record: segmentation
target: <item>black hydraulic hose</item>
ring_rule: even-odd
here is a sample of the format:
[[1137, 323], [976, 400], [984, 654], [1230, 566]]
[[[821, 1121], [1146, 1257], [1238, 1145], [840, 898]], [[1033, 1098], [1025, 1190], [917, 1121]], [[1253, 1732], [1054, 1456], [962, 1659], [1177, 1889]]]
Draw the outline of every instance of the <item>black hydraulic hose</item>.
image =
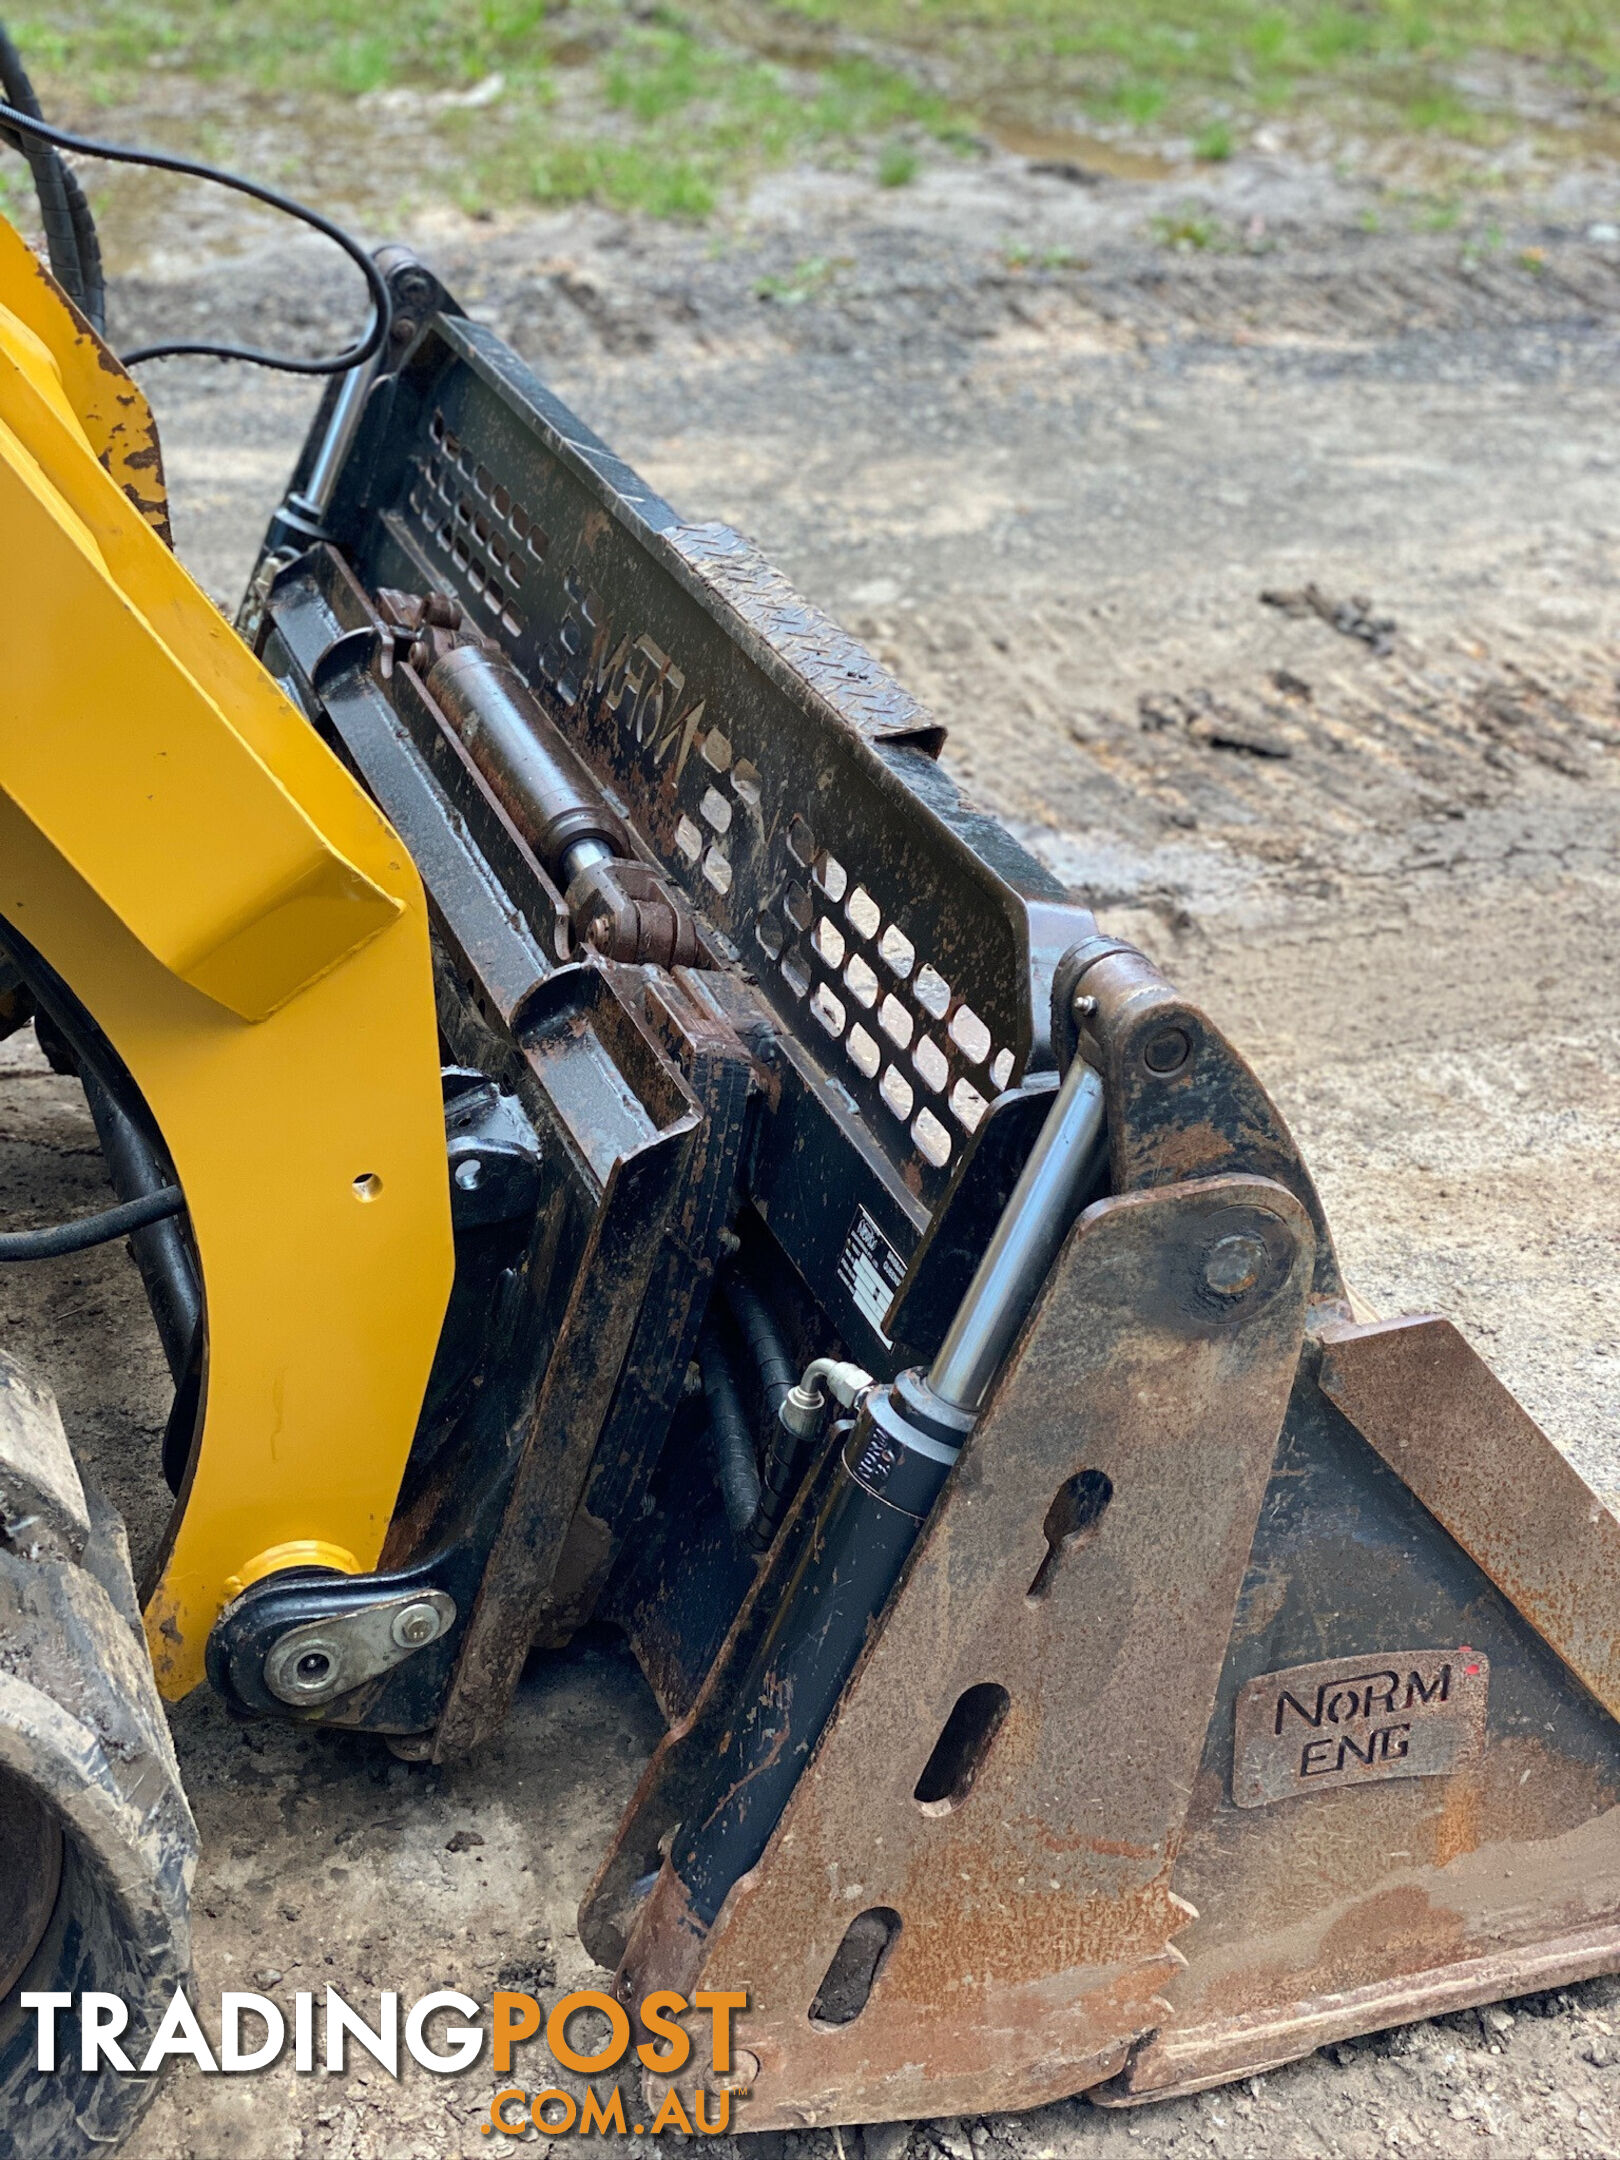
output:
[[[202, 1317], [200, 1287], [182, 1223], [172, 1217], [157, 1219], [131, 1236], [132, 1248], [171, 1375], [178, 1387], [182, 1383], [197, 1353]], [[172, 1173], [153, 1145], [89, 1063], [81, 1061], [79, 1074], [114, 1191], [124, 1202], [142, 1199], [172, 1186]]]
[[753, 1441], [729, 1359], [711, 1329], [699, 1342], [698, 1358], [709, 1415], [709, 1434], [728, 1523], [739, 1537], [747, 1537], [759, 1509], [761, 1488]]
[[769, 1305], [735, 1268], [728, 1268], [722, 1279], [722, 1293], [756, 1368], [765, 1400], [767, 1429], [758, 1505], [744, 1535], [757, 1552], [769, 1548], [799, 1481], [804, 1448], [780, 1421], [780, 1409], [799, 1372]]
[[[0, 136], [27, 160], [36, 191], [51, 270], [63, 289], [100, 332], [105, 329], [104, 288], [101, 280], [99, 242], [87, 262], [85, 250], [86, 233], [94, 241], [93, 220], [77, 179], [52, 143], [7, 127]], [[43, 113], [20, 55], [4, 28], [0, 25], [0, 86], [10, 107], [36, 121], [43, 121]]]
[[765, 1396], [769, 1419], [775, 1425], [783, 1400], [798, 1378], [798, 1370], [773, 1314], [759, 1293], [733, 1268], [728, 1268], [722, 1279], [722, 1289], [728, 1307], [755, 1364]]
[[80, 1251], [111, 1241], [183, 1211], [185, 1204], [181, 1188], [173, 1185], [93, 1215], [35, 1231], [0, 1233], [0, 1262], [39, 1260]]
[[[133, 1080], [71, 989], [19, 932], [0, 917], [0, 964], [10, 963], [35, 998], [37, 1032], [42, 1018], [61, 1039], [73, 1061], [56, 1069], [78, 1070], [114, 1189], [124, 1203], [148, 1203], [178, 1191], [159, 1134]], [[161, 1450], [164, 1476], [172, 1492], [180, 1493], [196, 1434], [205, 1384], [204, 1292], [182, 1208], [161, 1212], [127, 1233], [176, 1387]]]
[[[9, 959], [31, 991], [41, 1017], [47, 1019], [73, 1055], [115, 1191], [124, 1202], [149, 1199], [156, 1192], [173, 1188], [173, 1173], [154, 1123], [128, 1072], [68, 985], [11, 925], [0, 918], [0, 959]], [[188, 1241], [179, 1223], [161, 1217], [132, 1236], [132, 1245], [170, 1366], [176, 1377], [194, 1365], [202, 1330], [203, 1290]]]
[[85, 296], [81, 304], [84, 313], [98, 334], [105, 338], [107, 330], [105, 274], [98, 231], [88, 198], [73, 168], [63, 163], [64, 184], [77, 241], [79, 269]]
[[238, 360], [290, 373], [318, 376], [346, 374], [385, 347], [392, 327], [392, 304], [387, 282], [361, 243], [323, 214], [271, 188], [214, 165], [160, 151], [110, 143], [58, 129], [12, 104], [0, 104], [0, 137], [17, 136], [78, 154], [210, 181], [262, 203], [311, 227], [338, 246], [359, 268], [367, 283], [373, 311], [367, 331], [354, 345], [327, 359], [308, 359], [211, 341], [174, 340], [139, 348], [119, 356], [125, 367], [158, 357], [186, 355]]

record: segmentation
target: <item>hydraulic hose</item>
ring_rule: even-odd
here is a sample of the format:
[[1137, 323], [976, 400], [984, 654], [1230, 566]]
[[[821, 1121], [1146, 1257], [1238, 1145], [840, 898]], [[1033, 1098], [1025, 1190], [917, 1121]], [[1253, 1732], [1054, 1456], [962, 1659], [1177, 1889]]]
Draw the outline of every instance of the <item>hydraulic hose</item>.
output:
[[781, 1408], [797, 1376], [795, 1363], [769, 1305], [733, 1267], [722, 1277], [722, 1294], [756, 1369], [765, 1402], [767, 1434], [757, 1508], [742, 1533], [755, 1551], [768, 1549], [797, 1484], [804, 1450], [780, 1418]]
[[107, 330], [105, 274], [99, 235], [88, 198], [75, 170], [63, 161], [62, 168], [64, 186], [76, 237], [80, 278], [84, 293], [83, 311], [97, 333], [105, 338]]
[[[27, 160], [37, 195], [51, 269], [59, 284], [100, 333], [105, 332], [105, 292], [99, 244], [87, 199], [75, 174], [51, 143], [13, 128], [0, 128], [0, 136]], [[0, 25], [0, 85], [7, 104], [33, 120], [43, 121], [43, 112], [19, 52]]]
[[746, 1537], [759, 1510], [761, 1487], [753, 1440], [729, 1360], [711, 1329], [699, 1342], [698, 1359], [709, 1416], [709, 1434], [727, 1520], [735, 1534]]
[[[202, 1318], [201, 1290], [181, 1223], [174, 1215], [156, 1218], [131, 1236], [131, 1246], [173, 1380], [178, 1388], [195, 1359]], [[90, 1063], [81, 1063], [79, 1074], [114, 1191], [124, 1203], [142, 1200], [174, 1186], [165, 1161]]]
[[182, 1212], [186, 1203], [180, 1187], [170, 1186], [90, 1216], [34, 1231], [0, 1233], [0, 1263], [46, 1259], [92, 1248]]
[[[113, 1184], [125, 1204], [147, 1204], [178, 1191], [158, 1133], [126, 1069], [67, 984], [12, 926], [0, 918], [0, 961], [9, 960], [36, 1000], [36, 1033], [43, 1018], [71, 1055], [57, 1070], [78, 1070]], [[164, 1440], [164, 1471], [172, 1491], [180, 1491], [201, 1397], [204, 1332], [204, 1292], [190, 1241], [182, 1226], [183, 1206], [161, 1209], [105, 1236], [128, 1234], [176, 1387]], [[19, 1252], [16, 1258], [45, 1257], [42, 1253]], [[62, 1226], [75, 1233], [88, 1224]]]
[[728, 1269], [722, 1280], [722, 1292], [757, 1370], [765, 1397], [768, 1416], [774, 1426], [786, 1395], [798, 1377], [798, 1368], [771, 1310], [759, 1293], [733, 1268]]

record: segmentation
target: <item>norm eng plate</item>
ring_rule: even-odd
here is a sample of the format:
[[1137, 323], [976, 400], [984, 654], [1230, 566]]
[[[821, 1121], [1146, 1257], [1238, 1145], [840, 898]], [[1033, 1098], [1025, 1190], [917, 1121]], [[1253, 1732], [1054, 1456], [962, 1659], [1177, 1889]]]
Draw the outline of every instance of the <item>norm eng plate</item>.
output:
[[1236, 1699], [1232, 1799], [1238, 1807], [1258, 1807], [1291, 1797], [1384, 1779], [1449, 1774], [1476, 1756], [1484, 1741], [1489, 1665], [1484, 1654], [1466, 1647], [1377, 1653], [1296, 1667], [1252, 1679]]

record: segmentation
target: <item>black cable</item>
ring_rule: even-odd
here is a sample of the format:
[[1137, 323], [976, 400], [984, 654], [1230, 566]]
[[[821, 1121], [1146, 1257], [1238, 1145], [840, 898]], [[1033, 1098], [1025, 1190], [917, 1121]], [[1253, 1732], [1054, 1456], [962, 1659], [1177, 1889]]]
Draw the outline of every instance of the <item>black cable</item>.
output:
[[179, 1186], [171, 1186], [87, 1217], [35, 1231], [0, 1233], [0, 1262], [39, 1260], [84, 1250], [113, 1240], [184, 1211], [184, 1196]]
[[120, 356], [126, 368], [157, 357], [198, 356], [237, 360], [295, 374], [323, 376], [347, 373], [384, 348], [391, 325], [391, 302], [386, 280], [360, 242], [320, 213], [275, 190], [219, 167], [164, 152], [111, 144], [56, 128], [11, 105], [0, 104], [0, 132], [10, 131], [79, 154], [210, 181], [262, 203], [311, 227], [338, 246], [361, 270], [372, 298], [373, 318], [365, 335], [355, 344], [330, 359], [308, 359], [266, 352], [261, 349], [206, 341], [172, 341], [140, 348]]
[[[98, 243], [91, 261], [86, 260], [84, 242], [89, 209], [76, 178], [53, 146], [9, 129], [0, 132], [0, 136], [27, 161], [35, 187], [51, 269], [61, 287], [101, 333], [106, 328]], [[0, 89], [11, 106], [39, 122], [44, 115], [22, 59], [6, 31], [0, 25]]]

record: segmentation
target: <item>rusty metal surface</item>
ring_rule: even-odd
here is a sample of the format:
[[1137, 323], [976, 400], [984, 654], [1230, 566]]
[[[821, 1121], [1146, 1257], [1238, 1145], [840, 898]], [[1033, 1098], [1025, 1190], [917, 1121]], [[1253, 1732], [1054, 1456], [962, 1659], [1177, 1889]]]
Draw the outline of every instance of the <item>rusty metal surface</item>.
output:
[[[818, 1469], [804, 1481], [770, 1552], [741, 1601], [696, 1695], [655, 1751], [579, 1910], [580, 1937], [599, 1963], [614, 1969], [624, 1959], [628, 1936], [639, 1917], [636, 1886], [659, 1868], [671, 1835], [696, 1800], [707, 1779], [709, 1764], [729, 1720], [737, 1676], [745, 1671], [811, 1533], [829, 1481], [836, 1475], [838, 1444], [825, 1446]], [[695, 1938], [683, 1943], [677, 1926], [669, 1953], [691, 1961], [695, 1972], [703, 1947]]]
[[1078, 952], [1077, 986], [1094, 1008], [1081, 1024], [1081, 1040], [1107, 1085], [1112, 1189], [1124, 1191], [1240, 1171], [1273, 1179], [1294, 1193], [1310, 1216], [1315, 1242], [1313, 1297], [1340, 1305], [1347, 1299], [1321, 1202], [1291, 1134], [1253, 1070], [1202, 1012], [1187, 1001], [1144, 955], [1117, 940], [1097, 939], [1100, 956], [1086, 965], [1086, 947]]
[[1136, 2106], [1204, 2091], [1283, 2066], [1332, 2043], [1370, 2032], [1443, 2016], [1513, 1996], [1558, 1988], [1620, 1969], [1620, 1924], [1572, 1931], [1509, 1952], [1458, 1959], [1417, 1976], [1332, 1993], [1278, 2010], [1264, 2010], [1199, 2026], [1169, 2026], [1133, 2056], [1126, 2074], [1087, 2093], [1093, 2104], [1113, 2108]]
[[[1267, 2068], [1339, 2038], [1620, 1965], [1620, 1728], [1415, 1494], [1316, 1386], [1314, 1349], [1305, 1360], [1260, 1518], [1173, 1882], [1200, 1916], [1177, 1940], [1189, 1963], [1165, 1990], [1171, 2014], [1105, 2098], [1126, 2101], [1192, 2089]], [[1233, 1805], [1236, 1704], [1254, 1679], [1311, 1663], [1355, 1659], [1369, 1669], [1397, 1641], [1445, 1658], [1466, 1643], [1489, 1676], [1483, 1745], [1461, 1754], [1450, 1774], [1340, 1782], [1266, 1807]], [[1404, 1414], [1414, 1441], [1445, 1408], [1419, 1383]], [[1480, 1406], [1478, 1390], [1457, 1396], [1459, 1410]], [[1581, 1617], [1594, 1628], [1612, 1601]]]
[[633, 1344], [644, 1322], [671, 1215], [680, 1203], [684, 1160], [705, 1130], [704, 1113], [669, 1063], [657, 1054], [602, 971], [560, 971], [545, 987], [548, 1009], [534, 1012], [522, 1042], [537, 1085], [528, 1100], [545, 1148], [572, 1164], [560, 1187], [567, 1209], [589, 1209], [575, 1264], [538, 1285], [560, 1304], [556, 1335], [532, 1404], [513, 1436], [516, 1465], [459, 1660], [434, 1737], [436, 1759], [463, 1754], [499, 1725], [548, 1601]]
[[1620, 1524], [1448, 1320], [1424, 1317], [1363, 1327], [1337, 1326], [1324, 1330], [1321, 1385], [1325, 1393], [1607, 1708], [1620, 1717]]
[[[1278, 1186], [1238, 1177], [1101, 1202], [1072, 1236], [874, 1642], [759, 1868], [735, 1889], [700, 1960], [702, 1985], [750, 1990], [737, 2037], [759, 2063], [744, 2127], [903, 2118], [1039, 2103], [1107, 2076], [1131, 2041], [1164, 2018], [1158, 1997], [1180, 1962], [1172, 1941], [1191, 1916], [1171, 1892], [1172, 1859], [1259, 1505], [1299, 1353], [1313, 1249], [1304, 1210]], [[985, 1680], [1005, 1687], [1010, 1704], [967, 1795], [957, 1806], [919, 1805], [912, 1792], [959, 1695]], [[850, 1919], [872, 1906], [897, 1911], [902, 1927], [863, 2012], [842, 2027], [817, 2029], [808, 2015]], [[691, 1981], [694, 1944], [667, 1869], [620, 1968], [626, 1994]], [[1043, 1572], [1054, 1493], [1085, 1469], [1111, 1480], [1112, 1500], [1093, 1529]], [[1204, 1250], [1235, 1231], [1261, 1239], [1268, 1264], [1248, 1294], [1222, 1301], [1203, 1288]]]
[[650, 1475], [659, 1456], [709, 1301], [738, 1168], [751, 1073], [748, 1054], [709, 994], [704, 972], [679, 970], [672, 977], [648, 968], [640, 1015], [705, 1112], [692, 1133], [636, 1329], [580, 1502], [538, 1618], [548, 1637], [564, 1637], [590, 1616], [630, 1525], [640, 1521]]

